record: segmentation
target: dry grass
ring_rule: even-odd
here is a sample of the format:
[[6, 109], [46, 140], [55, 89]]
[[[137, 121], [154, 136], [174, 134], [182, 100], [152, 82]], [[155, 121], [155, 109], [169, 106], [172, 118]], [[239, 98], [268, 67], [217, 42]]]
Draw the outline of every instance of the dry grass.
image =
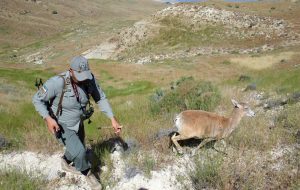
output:
[[[6, 0], [1, 2], [1, 7], [5, 8], [0, 14], [1, 25], [0, 28], [0, 53], [1, 65], [17, 62], [24, 63], [20, 57], [25, 54], [35, 53], [43, 49], [47, 52], [43, 57], [49, 63], [63, 63], [69, 60], [74, 54], [79, 54], [88, 48], [97, 44], [122, 28], [132, 24], [137, 21], [149, 15], [165, 5], [148, 0], [128, 1], [121, 0], [117, 2], [104, 0], [82, 1], [75, 3], [69, 0], [65, 1], [43, 2], [35, 3], [32, 1], [10, 1]], [[51, 14], [54, 9], [59, 14]], [[12, 58], [13, 54], [18, 57]], [[22, 14], [24, 11], [29, 13]], [[18, 50], [14, 52], [11, 50]]]
[[[91, 68], [105, 90], [110, 86], [114, 89], [127, 89], [128, 84], [143, 81], [149, 82], [153, 85], [150, 90], [143, 90], [121, 95], [115, 92], [114, 97], [108, 97], [112, 105], [115, 115], [124, 127], [122, 134], [123, 139], [135, 139], [143, 150], [159, 149], [161, 155], [171, 155], [168, 145], [169, 138], [163, 138], [155, 144], [154, 137], [160, 129], [172, 127], [174, 115], [170, 113], [154, 116], [150, 115], [149, 98], [155, 88], [168, 89], [170, 82], [175, 81], [184, 76], [192, 76], [197, 80], [206, 80], [217, 86], [221, 91], [221, 102], [214, 112], [228, 116], [232, 110], [231, 97], [240, 101], [250, 101], [251, 108], [257, 110], [254, 106], [255, 101], [249, 98], [252, 92], [242, 92], [247, 82], [238, 82], [238, 77], [243, 74], [251, 76], [258, 85], [258, 91], [263, 90], [273, 93], [278, 88], [284, 88], [284, 93], [291, 93], [299, 88], [299, 71], [298, 67], [300, 58], [298, 54], [299, 47], [290, 47], [292, 48], [277, 51], [267, 55], [254, 55], [257, 57], [231, 55], [225, 56], [201, 56], [189, 59], [173, 60], [168, 60], [149, 65], [122, 64], [117, 61], [104, 61], [90, 60]], [[290, 189], [299, 187], [299, 181], [295, 172], [298, 166], [297, 160], [299, 156], [296, 151], [288, 152], [278, 159], [282, 167], [279, 171], [274, 169], [278, 160], [273, 158], [270, 152], [279, 145], [292, 147], [298, 139], [296, 135], [299, 130], [299, 108], [284, 107], [284, 112], [279, 114], [275, 127], [269, 125], [270, 117], [264, 112], [260, 112], [255, 119], [245, 118], [230, 138], [226, 139], [228, 146], [228, 156], [225, 160], [219, 155], [212, 157], [208, 163], [201, 168], [209, 174], [199, 171], [194, 176], [195, 180], [199, 174], [203, 181], [214, 188], [227, 189]], [[9, 77], [0, 75], [0, 121], [2, 132], [13, 144], [13, 149], [24, 149], [38, 151], [48, 151], [60, 149], [54, 137], [47, 131], [44, 122], [34, 110], [31, 104], [31, 98], [34, 92], [31, 86], [32, 75], [38, 72], [15, 72]], [[55, 44], [55, 48], [50, 51], [55, 55], [50, 62], [55, 64], [42, 66], [19, 64], [14, 60], [9, 61], [13, 64], [7, 65], [1, 60], [1, 67], [21, 68], [30, 71], [37, 68], [45, 70], [45, 73], [58, 73], [67, 69], [70, 57], [95, 44], [98, 39], [103, 39], [113, 32], [147, 15], [161, 5], [148, 6], [146, 11], [136, 9], [146, 1], [132, 5], [122, 0], [120, 5], [111, 5], [109, 1], [104, 1], [103, 8], [110, 7], [123, 14], [115, 14], [111, 12], [98, 20], [98, 13], [88, 13], [78, 12], [78, 7], [74, 9], [75, 19], [82, 18], [90, 18], [91, 22], [79, 26], [79, 30], [88, 26], [90, 36], [83, 36], [75, 29], [63, 34], [59, 32], [57, 38], [38, 37], [44, 40], [42, 44], [37, 43], [25, 51], [38, 50], [49, 42], [49, 47]], [[283, 17], [295, 23], [299, 17], [298, 4], [289, 9], [290, 4], [280, 3], [274, 11], [269, 12], [272, 3], [255, 4], [245, 3], [240, 5], [238, 10], [246, 13]], [[87, 138], [89, 143], [106, 140], [114, 136], [112, 129], [97, 129], [101, 127], [110, 127], [110, 122], [98, 109], [92, 118], [92, 124], [86, 126]], [[154, 159], [150, 153], [147, 157], [140, 158], [137, 163], [145, 173], [148, 173], [163, 161]], [[227, 7], [228, 3], [210, 1], [203, 4], [210, 4], [214, 3], [217, 7], [236, 10], [235, 6]], [[108, 152], [99, 152], [109, 169], [111, 165]], [[58, 16], [65, 18], [70, 13], [63, 11], [64, 7], [60, 7]], [[30, 36], [21, 43], [35, 42], [36, 36]], [[106, 183], [110, 183], [110, 174], [102, 176]], [[216, 186], [209, 183], [215, 180], [220, 180]], [[51, 36], [58, 31], [54, 30], [46, 34]], [[59, 20], [55, 20], [49, 24], [60, 24]], [[201, 152], [211, 151], [208, 147], [201, 150]], [[287, 62], [283, 64], [278, 64], [283, 58]], [[224, 64], [224, 60], [230, 60], [229, 64]], [[135, 151], [129, 156], [136, 157]], [[131, 8], [125, 10], [123, 4]], [[111, 15], [115, 21], [107, 19]], [[0, 34], [10, 31], [2, 30]], [[33, 9], [32, 14], [38, 14]], [[40, 33], [46, 30], [42, 27]], [[122, 18], [125, 14], [130, 16]], [[71, 26], [77, 25], [70, 22]], [[93, 25], [99, 23], [98, 27]], [[16, 24], [12, 24], [12, 29]]]
[[255, 56], [256, 57], [250, 56], [245, 56], [237, 57], [230, 59], [231, 62], [239, 65], [245, 67], [256, 70], [259, 70], [266, 69], [274, 65], [280, 63], [283, 59], [284, 61], [288, 61], [296, 54], [298, 53], [294, 52], [281, 52], [281, 53], [273, 55], [269, 55]]

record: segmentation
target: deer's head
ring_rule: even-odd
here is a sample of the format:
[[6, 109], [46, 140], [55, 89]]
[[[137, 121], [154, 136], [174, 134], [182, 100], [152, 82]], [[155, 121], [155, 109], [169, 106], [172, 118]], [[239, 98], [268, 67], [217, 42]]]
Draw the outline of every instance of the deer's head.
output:
[[231, 99], [233, 106], [234, 104], [235, 109], [239, 109], [239, 110], [242, 114], [250, 117], [254, 117], [255, 115], [255, 114], [251, 109], [247, 103], [240, 103], [233, 99]]

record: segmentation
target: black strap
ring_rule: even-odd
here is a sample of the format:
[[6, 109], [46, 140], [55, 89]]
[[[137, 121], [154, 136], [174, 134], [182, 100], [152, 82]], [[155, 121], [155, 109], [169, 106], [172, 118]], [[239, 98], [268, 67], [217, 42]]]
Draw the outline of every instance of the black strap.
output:
[[62, 78], [64, 82], [63, 90], [62, 91], [58, 105], [57, 112], [56, 113], [56, 117], [57, 117], [62, 114], [62, 102], [64, 95], [66, 87], [66, 82], [64, 77], [60, 75], [61, 79]]
[[78, 103], [80, 103], [80, 106], [81, 104], [78, 91], [77, 86], [71, 78], [71, 84], [76, 97]]

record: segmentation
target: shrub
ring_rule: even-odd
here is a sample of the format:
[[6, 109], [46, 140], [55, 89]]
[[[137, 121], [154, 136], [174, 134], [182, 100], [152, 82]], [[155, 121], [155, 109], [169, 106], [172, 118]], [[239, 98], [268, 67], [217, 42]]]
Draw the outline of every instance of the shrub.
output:
[[190, 176], [192, 182], [193, 188], [193, 189], [197, 190], [204, 189], [209, 189], [213, 188], [214, 189], [218, 189], [218, 187], [222, 185], [221, 184], [220, 180], [221, 176], [219, 175], [221, 167], [223, 162], [223, 158], [218, 156], [218, 157], [208, 154], [203, 158], [199, 157], [195, 159], [195, 170], [190, 172], [189, 176]]
[[291, 143], [295, 143], [300, 140], [298, 135], [300, 130], [300, 117], [299, 119], [300, 106], [297, 104], [286, 107], [287, 108], [282, 111], [281, 112], [276, 119], [275, 123], [277, 127], [277, 128], [281, 129], [282, 133], [282, 137], [281, 138], [283, 142], [288, 144]]
[[31, 178], [29, 174], [26, 174], [16, 170], [12, 170], [10, 171], [1, 171], [0, 174], [0, 189], [21, 189], [26, 190], [43, 189], [44, 186], [45, 188], [46, 183], [47, 182], [39, 178], [32, 177]]
[[218, 89], [209, 82], [199, 82], [195, 81], [192, 77], [183, 77], [175, 82], [171, 83], [171, 90], [163, 92], [162, 90], [157, 90], [155, 94], [150, 98], [150, 110], [153, 115], [166, 112], [169, 113], [179, 112], [188, 109], [199, 109], [209, 111], [213, 110], [217, 106], [219, 102], [221, 97]]

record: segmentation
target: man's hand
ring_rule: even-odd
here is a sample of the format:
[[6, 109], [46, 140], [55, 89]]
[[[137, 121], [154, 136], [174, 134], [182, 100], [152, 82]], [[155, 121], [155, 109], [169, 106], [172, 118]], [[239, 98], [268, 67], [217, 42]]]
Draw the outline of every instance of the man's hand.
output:
[[49, 116], [48, 115], [45, 119], [48, 129], [52, 134], [54, 134], [60, 130], [60, 129], [57, 123], [54, 119]]
[[115, 117], [112, 117], [111, 121], [112, 123], [112, 125], [115, 131], [115, 134], [118, 135], [120, 134], [122, 126], [119, 124]]

